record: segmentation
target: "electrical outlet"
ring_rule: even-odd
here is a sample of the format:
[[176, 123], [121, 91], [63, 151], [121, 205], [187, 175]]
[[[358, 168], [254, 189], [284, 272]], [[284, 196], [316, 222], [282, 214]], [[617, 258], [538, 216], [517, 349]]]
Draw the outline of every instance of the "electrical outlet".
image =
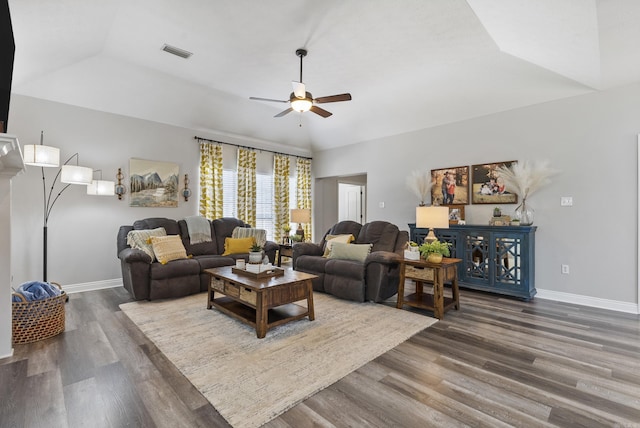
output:
[[561, 198], [561, 206], [571, 206], [573, 205], [573, 201], [571, 196], [564, 196], [562, 197]]
[[567, 276], [570, 272], [569, 265], [564, 264], [562, 265], [561, 266], [561, 273], [563, 274], [567, 274]]

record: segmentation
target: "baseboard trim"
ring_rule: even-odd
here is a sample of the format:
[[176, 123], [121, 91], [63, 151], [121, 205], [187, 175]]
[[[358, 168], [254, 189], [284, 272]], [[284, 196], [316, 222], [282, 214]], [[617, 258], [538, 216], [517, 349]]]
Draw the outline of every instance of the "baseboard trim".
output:
[[122, 279], [113, 279], [109, 280], [106, 280], [84, 283], [65, 285], [62, 287], [65, 292], [69, 294], [88, 291], [92, 291], [109, 288], [113, 288], [118, 287], [123, 285]]
[[549, 290], [537, 289], [536, 299], [538, 298], [547, 300], [551, 300], [593, 307], [627, 313], [636, 314], [640, 314], [640, 308], [638, 304], [599, 298]]

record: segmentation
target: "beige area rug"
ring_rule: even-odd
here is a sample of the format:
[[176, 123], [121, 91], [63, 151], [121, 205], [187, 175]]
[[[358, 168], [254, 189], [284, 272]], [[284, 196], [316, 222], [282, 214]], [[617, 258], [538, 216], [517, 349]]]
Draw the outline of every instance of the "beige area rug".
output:
[[257, 427], [271, 420], [308, 397], [334, 383], [358, 368], [401, 343], [416, 333], [435, 323], [437, 319], [378, 304], [349, 302], [321, 293], [314, 293], [315, 321], [304, 319], [288, 323], [268, 331], [265, 339], [257, 339], [255, 330], [213, 309], [206, 310], [207, 293], [203, 293], [179, 299], [153, 302], [133, 302], [120, 305], [125, 314], [138, 326], [212, 404], [233, 427]]

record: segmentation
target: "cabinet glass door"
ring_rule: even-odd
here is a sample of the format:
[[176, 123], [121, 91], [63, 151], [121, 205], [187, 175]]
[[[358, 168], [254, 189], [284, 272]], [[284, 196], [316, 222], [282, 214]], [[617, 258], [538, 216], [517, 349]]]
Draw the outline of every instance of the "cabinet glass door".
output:
[[464, 238], [463, 246], [464, 256], [464, 270], [463, 275], [465, 281], [479, 280], [485, 282], [489, 280], [490, 273], [489, 268], [490, 253], [489, 250], [489, 238], [482, 234], [468, 233]]

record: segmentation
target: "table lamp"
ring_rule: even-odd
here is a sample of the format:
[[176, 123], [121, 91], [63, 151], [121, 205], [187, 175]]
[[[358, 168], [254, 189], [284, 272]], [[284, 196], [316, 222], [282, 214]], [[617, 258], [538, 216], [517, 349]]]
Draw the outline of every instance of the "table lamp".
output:
[[300, 235], [301, 241], [304, 241], [304, 231], [302, 227], [302, 223], [310, 223], [311, 219], [311, 209], [291, 209], [291, 222], [298, 223], [298, 227], [296, 231], [296, 235]]
[[429, 231], [424, 241], [430, 243], [438, 240], [434, 233], [434, 228], [449, 228], [449, 208], [445, 206], [420, 206], [416, 208], [416, 228], [429, 228]]

